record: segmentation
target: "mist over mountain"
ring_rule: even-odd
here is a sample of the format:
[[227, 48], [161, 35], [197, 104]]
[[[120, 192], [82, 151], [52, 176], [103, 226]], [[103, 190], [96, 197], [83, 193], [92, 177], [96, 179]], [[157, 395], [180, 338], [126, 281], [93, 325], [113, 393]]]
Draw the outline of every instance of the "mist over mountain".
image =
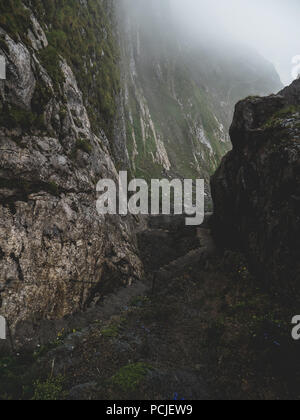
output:
[[129, 159], [132, 164], [133, 171], [146, 178], [154, 173], [158, 175], [165, 171], [185, 177], [188, 173], [192, 178], [198, 174], [207, 179], [219, 164], [221, 158], [230, 147], [228, 132], [236, 101], [250, 95], [265, 95], [277, 92], [282, 85], [273, 65], [252, 49], [230, 38], [226, 39], [213, 31], [213, 26], [208, 29], [208, 22], [203, 29], [199, 20], [199, 33], [184, 20], [179, 21], [178, 13], [174, 13], [175, 2], [154, 0], [150, 2], [127, 0], [119, 3], [121, 10], [121, 50], [124, 74], [125, 98], [124, 106], [127, 123], [127, 140]]
[[284, 84], [289, 84], [292, 80], [292, 58], [300, 53], [300, 29], [298, 19], [300, 12], [300, 3], [296, 0], [266, 0], [262, 1], [258, 0], [249, 1], [245, 0], [188, 0], [184, 2], [179, 0], [170, 0], [174, 18], [184, 33], [189, 34], [191, 42], [198, 42], [199, 38], [205, 39], [209, 42], [213, 40], [220, 45], [226, 40], [240, 44], [241, 49], [247, 46], [253, 48], [274, 64]]

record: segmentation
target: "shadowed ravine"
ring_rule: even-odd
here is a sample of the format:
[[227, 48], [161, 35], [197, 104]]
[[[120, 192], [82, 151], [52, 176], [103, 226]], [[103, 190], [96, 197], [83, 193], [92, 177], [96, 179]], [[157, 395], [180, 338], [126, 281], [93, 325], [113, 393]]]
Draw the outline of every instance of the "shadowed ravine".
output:
[[[0, 0], [0, 322], [0, 400], [169, 400], [240, 399], [255, 400], [300, 399], [300, 366], [297, 336], [293, 335], [291, 321], [299, 311], [300, 233], [300, 78], [284, 89], [274, 65], [240, 39], [226, 35], [213, 18], [209, 18], [202, 7], [214, 1], [136, 0]], [[140, 178], [150, 184], [154, 180], [205, 180], [205, 200], [206, 220], [200, 227], [186, 227], [184, 217], [147, 217], [147, 210], [132, 213], [132, 207], [115, 209], [109, 215], [99, 209], [99, 180], [119, 184], [118, 175], [125, 171], [129, 181]], [[175, 8], [177, 2], [191, 15], [198, 9], [193, 29]], [[260, 28], [267, 33], [274, 14], [284, 20], [274, 5]], [[286, 58], [289, 53], [274, 37], [272, 43]], [[289, 27], [296, 9], [282, 1], [290, 14]], [[255, 28], [265, 9], [257, 6]], [[258, 48], [271, 38], [272, 31], [259, 41]], [[148, 189], [152, 212], [154, 193]], [[274, 32], [281, 36], [280, 25], [276, 23]], [[123, 203], [120, 194], [115, 193], [116, 202]]]
[[[227, 252], [224, 257], [217, 253], [210, 235], [209, 222], [197, 229], [184, 227], [183, 220], [168, 218], [155, 218], [139, 236], [141, 256], [146, 268], [145, 278], [95, 304], [87, 311], [58, 322], [51, 322], [40, 325], [31, 344], [35, 350], [20, 351], [19, 356], [9, 357], [6, 369], [1, 365], [2, 372], [8, 376], [4, 381], [6, 390], [12, 389], [17, 398], [41, 397], [48, 387], [57, 399], [160, 399], [169, 400], [177, 396], [186, 399], [276, 398], [285, 394], [290, 397], [296, 375], [288, 377], [296, 357], [295, 350], [277, 325], [258, 315], [270, 308], [278, 317], [285, 314], [276, 301], [260, 290], [244, 264], [242, 255]], [[272, 343], [276, 340], [280, 341], [280, 348]], [[38, 386], [33, 378], [40, 378]]]

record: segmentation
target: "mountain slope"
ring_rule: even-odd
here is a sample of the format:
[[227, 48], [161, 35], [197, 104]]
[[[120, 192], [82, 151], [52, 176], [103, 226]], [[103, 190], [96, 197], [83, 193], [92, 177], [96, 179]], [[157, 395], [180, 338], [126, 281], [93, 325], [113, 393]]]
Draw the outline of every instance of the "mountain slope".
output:
[[207, 45], [200, 40], [196, 42], [180, 32], [173, 19], [169, 3], [158, 1], [148, 2], [143, 0], [138, 2], [128, 0], [119, 4], [120, 13], [122, 72], [122, 85], [124, 85], [124, 102], [127, 139], [127, 147], [133, 172], [142, 177], [160, 176], [165, 173], [187, 177], [201, 176], [207, 179], [217, 167], [224, 153], [230, 149], [228, 133], [235, 102], [244, 97], [255, 94], [268, 94], [279, 90], [282, 86], [274, 67], [256, 53], [243, 47], [229, 44], [222, 47], [215, 45], [212, 41]]

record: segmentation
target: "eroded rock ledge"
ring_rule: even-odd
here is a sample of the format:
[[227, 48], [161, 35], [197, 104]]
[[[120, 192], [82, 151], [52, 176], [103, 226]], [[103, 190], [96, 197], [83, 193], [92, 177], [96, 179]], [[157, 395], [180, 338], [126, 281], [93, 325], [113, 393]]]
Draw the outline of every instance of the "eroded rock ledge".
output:
[[291, 297], [300, 296], [297, 287], [300, 271], [300, 79], [277, 94], [264, 98], [252, 97], [238, 103], [236, 109], [230, 132], [234, 149], [224, 158], [220, 167], [212, 179], [212, 192], [215, 208], [213, 220], [213, 232], [218, 244], [223, 247], [232, 247], [241, 249], [249, 255], [253, 268], [269, 286], [273, 286], [283, 294]]

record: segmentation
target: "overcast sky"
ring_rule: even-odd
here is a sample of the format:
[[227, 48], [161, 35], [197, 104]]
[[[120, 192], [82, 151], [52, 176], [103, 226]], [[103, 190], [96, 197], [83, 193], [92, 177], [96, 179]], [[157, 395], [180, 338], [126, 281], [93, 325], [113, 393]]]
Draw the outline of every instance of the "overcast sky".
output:
[[221, 40], [227, 37], [233, 37], [236, 41], [247, 44], [254, 48], [275, 65], [284, 84], [289, 84], [292, 80], [292, 69], [296, 66], [292, 64], [292, 58], [299, 55], [299, 73], [300, 71], [300, 0], [170, 0], [176, 17], [186, 28], [195, 33], [195, 38], [205, 32], [212, 34]]

